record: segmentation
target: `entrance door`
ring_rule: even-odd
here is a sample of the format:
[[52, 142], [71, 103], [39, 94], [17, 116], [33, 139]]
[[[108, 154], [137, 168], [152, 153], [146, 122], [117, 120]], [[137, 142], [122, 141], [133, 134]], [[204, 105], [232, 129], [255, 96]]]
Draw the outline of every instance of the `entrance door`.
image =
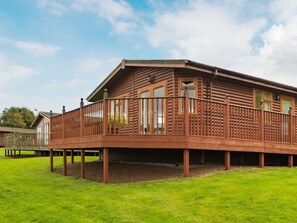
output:
[[165, 95], [165, 83], [163, 82], [144, 88], [139, 91], [140, 101], [139, 105], [140, 109], [140, 117], [139, 115], [140, 121], [140, 134], [165, 134], [166, 129], [165, 126], [166, 117], [165, 116], [165, 99], [163, 98]]

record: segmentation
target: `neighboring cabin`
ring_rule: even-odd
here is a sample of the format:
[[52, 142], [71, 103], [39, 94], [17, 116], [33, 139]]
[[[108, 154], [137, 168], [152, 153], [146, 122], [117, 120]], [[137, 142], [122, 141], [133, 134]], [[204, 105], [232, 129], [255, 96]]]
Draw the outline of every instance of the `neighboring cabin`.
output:
[[43, 145], [47, 146], [48, 145], [49, 135], [50, 115], [54, 116], [59, 115], [58, 113], [54, 113], [46, 112], [40, 111], [31, 125], [32, 128], [36, 128], [37, 138], [38, 142]]
[[50, 115], [54, 116], [60, 114], [56, 113], [49, 114], [51, 112], [39, 112], [35, 119], [31, 125], [32, 129], [24, 129], [14, 128], [14, 131], [8, 132], [8, 134], [3, 135], [3, 139], [6, 143], [2, 145], [5, 146], [5, 154], [10, 155], [15, 155], [17, 150], [19, 152], [23, 150], [30, 151], [34, 151], [35, 155], [48, 155], [49, 153], [48, 147], [49, 133], [50, 119]]
[[[203, 64], [188, 60], [123, 60], [101, 84], [88, 96], [87, 100], [94, 103], [52, 118], [51, 125], [52, 137], [49, 144], [50, 149], [64, 149], [66, 155], [66, 149], [81, 148], [83, 155], [86, 148], [93, 149], [104, 148], [105, 153], [104, 162], [107, 166], [110, 152], [110, 159], [126, 161], [161, 162], [184, 162], [185, 176], [189, 176], [189, 162], [196, 164], [210, 160], [225, 159], [226, 169], [230, 169], [230, 152], [242, 163], [249, 163], [252, 154], [254, 163], [260, 161], [260, 166], [264, 166], [264, 154], [286, 154], [289, 165], [293, 166], [293, 154], [297, 154], [297, 140], [296, 136], [297, 122], [295, 114], [296, 106], [297, 88], [290, 86], [224, 69]], [[105, 167], [105, 177], [103, 181], [107, 182], [108, 166]], [[66, 172], [66, 162], [64, 166]]]
[[24, 133], [28, 134], [32, 134], [36, 133], [36, 130], [34, 129], [27, 129], [19, 128], [5, 127], [1, 127], [0, 125], [0, 147], [4, 147], [5, 145], [5, 135], [10, 134], [20, 134]]

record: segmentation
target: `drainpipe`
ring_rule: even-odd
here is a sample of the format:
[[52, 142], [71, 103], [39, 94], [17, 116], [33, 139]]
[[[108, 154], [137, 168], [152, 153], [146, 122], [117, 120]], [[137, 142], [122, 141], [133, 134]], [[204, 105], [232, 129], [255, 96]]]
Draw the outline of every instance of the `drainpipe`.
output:
[[218, 71], [216, 68], [213, 74], [213, 76], [210, 82], [209, 86], [210, 92], [209, 99], [212, 100], [212, 88], [213, 82], [217, 76], [218, 72]]

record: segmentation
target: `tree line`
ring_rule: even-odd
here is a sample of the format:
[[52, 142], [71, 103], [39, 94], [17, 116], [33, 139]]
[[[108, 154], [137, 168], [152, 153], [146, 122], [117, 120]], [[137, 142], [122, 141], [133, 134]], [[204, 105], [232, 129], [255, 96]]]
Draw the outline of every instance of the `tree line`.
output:
[[25, 128], [31, 128], [31, 125], [35, 118], [35, 115], [33, 111], [25, 107], [19, 107], [13, 106], [9, 108], [5, 108], [2, 112], [0, 118], [0, 126], [6, 127]]

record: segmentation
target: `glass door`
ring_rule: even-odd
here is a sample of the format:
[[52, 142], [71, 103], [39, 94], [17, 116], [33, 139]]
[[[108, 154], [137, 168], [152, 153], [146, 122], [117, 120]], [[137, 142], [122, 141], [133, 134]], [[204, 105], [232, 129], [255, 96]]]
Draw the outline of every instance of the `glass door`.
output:
[[153, 130], [154, 134], [163, 134], [165, 131], [165, 121], [164, 104], [164, 100], [165, 92], [164, 87], [158, 87], [160, 88], [155, 88], [153, 91], [154, 102], [153, 105]]
[[140, 133], [143, 134], [149, 134], [150, 132], [150, 106], [150, 101], [149, 96], [150, 98], [150, 93], [149, 91], [145, 91], [140, 94], [141, 101], [140, 99]]
[[164, 134], [166, 130], [165, 125], [166, 121], [165, 112], [165, 98], [164, 100], [165, 92], [165, 83], [157, 83], [159, 84], [152, 85], [144, 88], [139, 91], [140, 102], [139, 103], [140, 110], [139, 118], [139, 122], [140, 134]]

